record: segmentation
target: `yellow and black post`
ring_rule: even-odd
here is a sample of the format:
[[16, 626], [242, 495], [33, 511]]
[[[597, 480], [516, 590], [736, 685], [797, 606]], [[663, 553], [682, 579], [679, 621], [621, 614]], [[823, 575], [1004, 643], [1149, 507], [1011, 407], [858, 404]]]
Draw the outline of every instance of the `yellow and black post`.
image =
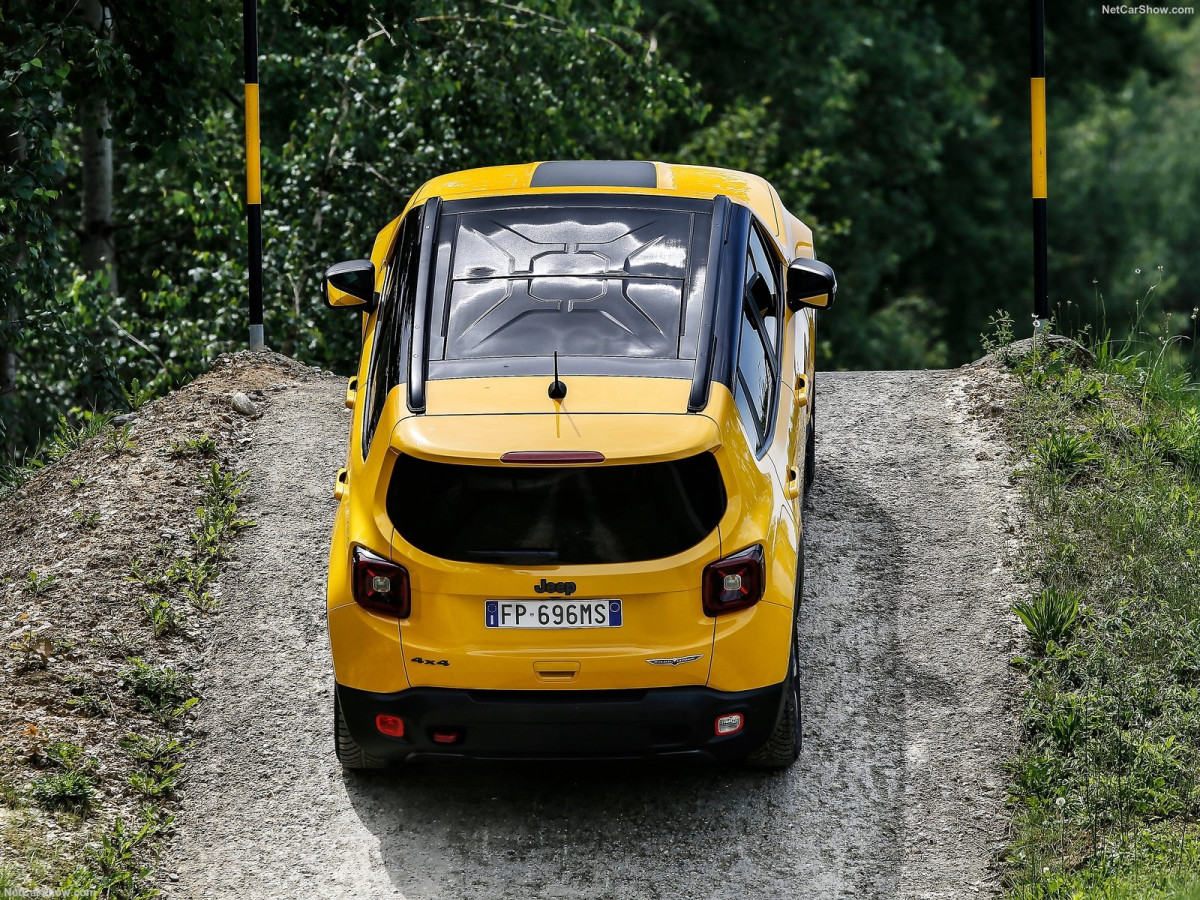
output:
[[251, 350], [265, 349], [263, 323], [260, 148], [259, 119], [257, 0], [243, 0], [247, 184], [247, 219], [249, 258], [249, 345]]
[[1040, 330], [1049, 318], [1047, 240], [1047, 148], [1044, 35], [1044, 0], [1030, 0], [1031, 50], [1031, 81], [1032, 185], [1034, 255], [1034, 309], [1035, 331]]

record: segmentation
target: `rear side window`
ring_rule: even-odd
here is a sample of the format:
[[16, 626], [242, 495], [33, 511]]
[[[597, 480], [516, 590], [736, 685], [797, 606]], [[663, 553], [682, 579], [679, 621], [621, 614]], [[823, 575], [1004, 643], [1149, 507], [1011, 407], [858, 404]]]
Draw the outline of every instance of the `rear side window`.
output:
[[403, 221], [397, 239], [397, 248], [388, 272], [372, 347], [372, 358], [367, 378], [362, 447], [364, 459], [367, 454], [388, 394], [393, 387], [408, 380], [403, 366], [412, 330], [413, 303], [418, 255], [419, 210], [413, 210]]
[[726, 508], [726, 495], [717, 461], [710, 452], [683, 459], [657, 463], [587, 467], [521, 467], [442, 464], [403, 455], [397, 460], [388, 492], [387, 511], [399, 534], [418, 549], [442, 558], [461, 561], [514, 565], [597, 564], [631, 562], [668, 557], [695, 546], [715, 529]]

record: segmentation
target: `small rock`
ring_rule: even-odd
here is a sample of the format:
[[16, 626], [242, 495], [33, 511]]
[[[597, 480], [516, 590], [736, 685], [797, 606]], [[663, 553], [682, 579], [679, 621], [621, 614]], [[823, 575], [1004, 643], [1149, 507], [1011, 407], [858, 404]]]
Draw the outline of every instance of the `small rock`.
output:
[[173, 882], [177, 882], [179, 879], [179, 875], [173, 872], [168, 874], [168, 878]]
[[979, 461], [988, 461], [994, 459], [990, 454], [983, 450], [979, 450], [975, 455], [975, 459]]
[[234, 410], [244, 416], [255, 418], [260, 415], [258, 407], [245, 393], [239, 392], [233, 395], [231, 399], [231, 404]]
[[134, 416], [131, 414], [123, 414], [115, 416], [112, 420], [112, 423], [119, 426], [127, 424], [133, 421]]

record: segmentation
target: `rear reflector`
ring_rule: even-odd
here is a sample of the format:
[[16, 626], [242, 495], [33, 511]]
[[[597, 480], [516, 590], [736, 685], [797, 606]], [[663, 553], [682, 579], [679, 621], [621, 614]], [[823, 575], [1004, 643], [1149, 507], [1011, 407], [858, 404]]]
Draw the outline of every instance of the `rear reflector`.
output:
[[602, 453], [595, 451], [511, 451], [503, 454], [500, 458], [501, 463], [520, 464], [562, 465], [594, 463], [603, 463], [606, 459]]
[[734, 734], [742, 730], [744, 723], [744, 716], [740, 713], [733, 713], [718, 717], [715, 721], [715, 734], [719, 736], [726, 736]]
[[393, 737], [403, 737], [405, 732], [403, 719], [398, 717], [386, 714], [379, 714], [376, 718], [376, 726], [380, 733]]
[[460, 735], [458, 731], [440, 730], [432, 732], [432, 738], [434, 742], [442, 744], [453, 744], [458, 742]]

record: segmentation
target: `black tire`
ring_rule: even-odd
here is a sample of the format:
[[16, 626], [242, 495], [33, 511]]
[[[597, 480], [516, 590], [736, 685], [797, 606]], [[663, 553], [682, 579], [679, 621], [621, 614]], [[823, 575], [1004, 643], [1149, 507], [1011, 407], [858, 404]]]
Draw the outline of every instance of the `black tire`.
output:
[[355, 741], [346, 724], [336, 687], [334, 691], [335, 749], [338, 760], [344, 770], [374, 770], [386, 768], [387, 760], [367, 754]]
[[789, 767], [799, 756], [802, 745], [802, 723], [801, 719], [799, 661], [799, 613], [803, 582], [803, 554], [802, 547], [798, 568], [798, 578], [789, 662], [786, 695], [770, 738], [762, 747], [747, 756], [748, 764], [755, 767], [773, 769], [783, 769]]
[[815, 392], [812, 392], [810, 402], [810, 417], [806, 432], [806, 442], [804, 472], [804, 489], [805, 495], [809, 492], [815, 478], [815, 469], [816, 465], [815, 448], [816, 419], [815, 410]]

